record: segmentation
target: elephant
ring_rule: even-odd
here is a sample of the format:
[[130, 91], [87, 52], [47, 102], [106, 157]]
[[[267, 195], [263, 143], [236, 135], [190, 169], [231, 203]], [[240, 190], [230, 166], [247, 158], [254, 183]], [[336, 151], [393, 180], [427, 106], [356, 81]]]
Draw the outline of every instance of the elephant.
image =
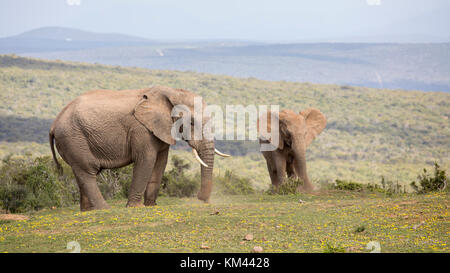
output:
[[[134, 163], [132, 178], [126, 207], [138, 207], [155, 205], [162, 177], [166, 167], [170, 145], [176, 144], [176, 140], [171, 130], [177, 118], [172, 115], [173, 108], [178, 105], [184, 105], [194, 114], [194, 98], [202, 98], [189, 91], [162, 86], [154, 86], [146, 89], [117, 91], [111, 90], [98, 90], [90, 91], [76, 98], [63, 108], [52, 124], [49, 133], [49, 138], [52, 155], [58, 170], [63, 170], [55, 154], [55, 146], [62, 159], [71, 167], [80, 191], [80, 211], [109, 208], [100, 191], [96, 182], [96, 176], [104, 169], [119, 168]], [[195, 157], [201, 163], [201, 186], [196, 198], [208, 203], [211, 194], [214, 159], [214, 152], [226, 157], [230, 155], [221, 153], [215, 149], [213, 139], [202, 138], [198, 139], [184, 139], [192, 149]], [[200, 117], [192, 115], [191, 124], [198, 122], [204, 125], [208, 120], [203, 117], [201, 112]], [[193, 133], [195, 126], [190, 126]], [[184, 124], [179, 130], [184, 130]], [[142, 205], [142, 195], [145, 199]]]
[[264, 135], [271, 131], [271, 125], [270, 118], [274, 118], [278, 119], [279, 129], [279, 137], [278, 146], [271, 151], [261, 151], [266, 161], [272, 184], [275, 188], [282, 184], [286, 176], [289, 177], [302, 179], [303, 185], [299, 186], [298, 191], [308, 192], [313, 190], [314, 188], [308, 177], [306, 166], [306, 152], [307, 148], [317, 136], [322, 132], [326, 125], [326, 117], [318, 109], [310, 108], [303, 111], [298, 114], [291, 110], [284, 109], [278, 113], [272, 112], [267, 113], [267, 130], [263, 133], [258, 126], [259, 134], [259, 140], [260, 144], [272, 142], [269, 135]]

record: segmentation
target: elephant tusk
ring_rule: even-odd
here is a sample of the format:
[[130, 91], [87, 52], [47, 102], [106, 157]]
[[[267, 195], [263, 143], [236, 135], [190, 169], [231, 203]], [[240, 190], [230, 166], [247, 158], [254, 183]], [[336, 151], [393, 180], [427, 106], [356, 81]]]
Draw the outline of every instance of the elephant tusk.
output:
[[231, 155], [225, 154], [221, 152], [216, 149], [215, 148], [215, 153], [223, 157], [231, 157]]
[[202, 161], [202, 160], [199, 156], [197, 150], [193, 148], [192, 150], [194, 155], [196, 159], [202, 166], [207, 167], [208, 167], [208, 165]]

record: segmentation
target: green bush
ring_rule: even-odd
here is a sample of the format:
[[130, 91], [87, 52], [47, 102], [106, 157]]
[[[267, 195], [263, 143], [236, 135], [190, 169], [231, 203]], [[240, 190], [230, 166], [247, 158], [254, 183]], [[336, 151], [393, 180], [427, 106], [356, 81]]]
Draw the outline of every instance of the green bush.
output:
[[[170, 171], [166, 172], [163, 177], [161, 186], [160, 195], [174, 197], [192, 197], [197, 193], [200, 187], [200, 175], [193, 177], [186, 174], [186, 171], [190, 168], [190, 164], [185, 161], [181, 158], [177, 156], [173, 156], [171, 160], [173, 167]], [[253, 188], [249, 179], [240, 177], [230, 171], [227, 170], [224, 176], [217, 176], [214, 178], [215, 186], [214, 184], [215, 193], [231, 195], [246, 194], [251, 194], [255, 192], [254, 188]]]
[[386, 180], [382, 175], [380, 184], [375, 183], [371, 183], [365, 184], [355, 182], [336, 179], [335, 184], [330, 187], [338, 190], [348, 191], [365, 192], [376, 192], [385, 194], [389, 196], [395, 194], [405, 193], [406, 191], [405, 187], [404, 187], [397, 182], [396, 183]]
[[346, 181], [337, 179], [335, 180], [336, 184], [334, 186], [335, 189], [349, 191], [359, 191], [357, 192], [363, 191], [363, 185], [359, 183], [348, 181]]
[[343, 253], [345, 252], [345, 248], [340, 245], [339, 244], [335, 245], [327, 241], [323, 248], [323, 253]]
[[190, 197], [195, 195], [199, 188], [200, 182], [199, 180], [186, 175], [185, 171], [190, 168], [190, 164], [186, 162], [181, 158], [177, 156], [173, 156], [171, 160], [173, 167], [170, 171], [166, 172], [163, 176], [160, 190], [159, 195], [165, 196], [176, 197]]
[[390, 196], [395, 194], [399, 194], [406, 193], [406, 187], [399, 184], [398, 181], [395, 183], [391, 181], [386, 180], [384, 176], [382, 176], [381, 179], [380, 185], [376, 184], [372, 184], [370, 183], [365, 186], [365, 190], [366, 189], [370, 192], [377, 192], [385, 194]]
[[133, 168], [133, 165], [129, 165], [123, 168], [107, 169], [103, 170], [97, 177], [98, 186], [103, 196], [106, 200], [116, 198], [128, 198], [128, 191], [131, 184]]
[[297, 190], [299, 186], [303, 185], [303, 181], [299, 178], [287, 178], [282, 184], [277, 187], [271, 185], [268, 191], [266, 192], [269, 194], [277, 194], [282, 195], [297, 194], [298, 192]]
[[79, 196], [73, 176], [69, 174], [59, 176], [53, 166], [52, 157], [46, 156], [33, 159], [14, 159], [8, 158], [3, 161], [0, 174], [0, 202], [3, 208], [11, 212], [21, 212], [29, 210], [36, 210], [48, 207], [59, 207], [73, 204], [79, 200]]
[[171, 171], [165, 175], [164, 175], [162, 183], [162, 187], [160, 191], [159, 195], [163, 196], [178, 197], [190, 197], [195, 196], [199, 188], [200, 182], [197, 180], [187, 176], [179, 176]]
[[253, 188], [251, 183], [249, 179], [240, 177], [228, 170], [226, 170], [225, 175], [221, 176], [215, 178], [215, 185], [219, 193], [231, 195], [242, 195], [255, 193], [255, 189]]
[[355, 230], [355, 233], [360, 233], [365, 231], [366, 229], [364, 225], [360, 225], [362, 226], [358, 226]]
[[417, 185], [415, 181], [411, 182], [411, 187], [418, 193], [424, 193], [438, 191], [442, 191], [446, 189], [448, 182], [448, 178], [445, 171], [440, 169], [440, 165], [435, 162], [434, 165], [434, 176], [430, 175], [424, 167], [423, 173], [418, 175], [418, 181], [419, 185]]
[[18, 185], [4, 185], [0, 187], [0, 203], [1, 207], [10, 212], [14, 213], [19, 212], [25, 208], [27, 192], [24, 186]]

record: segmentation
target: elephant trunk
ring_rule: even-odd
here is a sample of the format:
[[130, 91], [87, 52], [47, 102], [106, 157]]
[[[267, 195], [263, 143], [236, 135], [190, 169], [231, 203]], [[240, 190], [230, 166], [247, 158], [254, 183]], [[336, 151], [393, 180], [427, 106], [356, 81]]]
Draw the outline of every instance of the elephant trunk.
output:
[[297, 174], [303, 181], [303, 186], [299, 187], [298, 191], [312, 191], [314, 188], [308, 177], [306, 163], [306, 146], [305, 142], [300, 140], [297, 138], [298, 139], [294, 139], [292, 143], [292, 147], [294, 152], [295, 164], [294, 163], [295, 170]]
[[198, 153], [202, 161], [206, 163], [207, 167], [202, 165], [201, 166], [201, 187], [199, 192], [197, 196], [199, 200], [203, 201], [208, 202], [211, 194], [212, 189], [212, 185], [214, 158], [215, 151], [214, 148], [214, 141], [203, 141], [200, 146]]

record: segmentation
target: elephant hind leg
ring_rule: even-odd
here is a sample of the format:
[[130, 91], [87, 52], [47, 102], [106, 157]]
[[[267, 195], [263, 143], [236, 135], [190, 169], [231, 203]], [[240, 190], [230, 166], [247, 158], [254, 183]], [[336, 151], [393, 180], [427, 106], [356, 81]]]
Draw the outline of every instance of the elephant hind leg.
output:
[[144, 205], [149, 206], [156, 205], [156, 201], [160, 186], [163, 175], [166, 167], [168, 158], [169, 148], [158, 153], [155, 165], [153, 169], [152, 175], [151, 179], [147, 185], [146, 190], [144, 196]]
[[80, 210], [84, 211], [96, 209], [109, 209], [110, 207], [106, 202], [103, 197], [97, 185], [96, 180], [96, 175], [94, 174], [78, 168], [72, 168], [74, 174], [80, 189]]

